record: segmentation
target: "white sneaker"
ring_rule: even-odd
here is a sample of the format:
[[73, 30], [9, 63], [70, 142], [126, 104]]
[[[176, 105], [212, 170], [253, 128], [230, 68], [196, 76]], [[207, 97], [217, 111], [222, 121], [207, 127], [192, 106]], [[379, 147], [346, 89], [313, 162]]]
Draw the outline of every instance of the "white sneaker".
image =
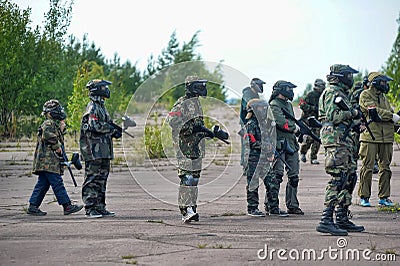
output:
[[193, 211], [192, 207], [188, 207], [187, 209], [187, 213], [186, 215], [182, 217], [182, 219], [184, 223], [188, 223], [190, 222], [198, 219], [199, 215]]

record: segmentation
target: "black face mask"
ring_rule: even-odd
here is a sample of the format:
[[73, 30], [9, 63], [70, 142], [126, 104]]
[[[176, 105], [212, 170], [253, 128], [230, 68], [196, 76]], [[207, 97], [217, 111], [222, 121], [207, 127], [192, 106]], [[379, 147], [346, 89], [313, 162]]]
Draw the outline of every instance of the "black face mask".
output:
[[373, 85], [377, 90], [382, 92], [386, 94], [387, 93], [388, 93], [390, 88], [386, 80], [381, 79], [383, 78], [376, 77], [372, 82]]
[[63, 108], [60, 106], [58, 106], [58, 107], [51, 111], [50, 110], [50, 114], [53, 119], [61, 121], [66, 119], [66, 113], [65, 113]]
[[92, 96], [98, 96], [106, 98], [110, 98], [110, 91], [108, 87], [109, 86], [100, 86], [102, 87], [97, 87], [90, 89], [89, 95]]
[[187, 92], [186, 94], [191, 97], [201, 96], [206, 98], [207, 94], [206, 82], [194, 82], [187, 88]]

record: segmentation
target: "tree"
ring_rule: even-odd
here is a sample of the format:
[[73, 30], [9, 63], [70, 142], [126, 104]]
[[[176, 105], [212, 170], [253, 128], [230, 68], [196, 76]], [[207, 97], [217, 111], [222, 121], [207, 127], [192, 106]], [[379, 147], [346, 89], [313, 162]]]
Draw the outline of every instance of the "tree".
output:
[[391, 53], [387, 61], [385, 66], [383, 68], [384, 73], [394, 79], [390, 83], [391, 88], [388, 94], [388, 97], [392, 104], [400, 110], [400, 12], [397, 20], [398, 26], [397, 36], [394, 43], [392, 48]]
[[101, 79], [104, 75], [103, 67], [92, 61], [91, 62], [85, 61], [82, 65], [78, 70], [75, 77], [74, 82], [72, 95], [68, 99], [68, 111], [67, 122], [70, 130], [76, 133], [80, 130], [81, 120], [84, 113], [86, 109], [87, 104], [89, 101], [88, 95], [88, 91], [86, 87], [87, 82], [92, 79]]

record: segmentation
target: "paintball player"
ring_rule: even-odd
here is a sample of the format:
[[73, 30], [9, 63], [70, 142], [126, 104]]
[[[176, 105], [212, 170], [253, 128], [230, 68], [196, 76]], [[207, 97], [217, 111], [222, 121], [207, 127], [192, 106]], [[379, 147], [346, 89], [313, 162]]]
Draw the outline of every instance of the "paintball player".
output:
[[[265, 82], [258, 78], [253, 78], [250, 83], [250, 87], [247, 87], [243, 89], [243, 93], [241, 101], [240, 118], [240, 124], [241, 128], [243, 128], [247, 121], [246, 117], [247, 115], [247, 106], [248, 102], [252, 99], [260, 99], [259, 94], [264, 92], [263, 91], [263, 84], [265, 84]], [[244, 143], [242, 138], [241, 143], [241, 160], [240, 165], [244, 166]]]
[[[303, 215], [304, 213], [299, 206], [297, 195], [299, 180], [299, 145], [295, 134], [300, 130], [293, 120], [288, 120], [283, 113], [282, 109], [285, 109], [289, 113], [294, 116], [293, 106], [290, 101], [292, 101], [294, 96], [293, 88], [298, 87], [290, 82], [279, 80], [274, 84], [272, 94], [269, 101], [276, 124], [276, 129], [277, 140], [276, 149], [279, 150], [285, 149], [283, 144], [285, 139], [293, 152], [292, 153], [284, 152], [283, 157], [291, 169], [286, 168], [288, 179], [286, 187], [286, 206], [289, 214]], [[270, 186], [277, 186], [279, 195], [279, 188], [283, 178], [285, 165], [281, 160], [277, 160], [273, 168], [275, 175]], [[286, 212], [279, 209], [279, 202], [276, 202], [278, 199], [277, 197], [275, 202], [269, 202], [272, 208], [269, 208], [269, 214], [274, 215], [287, 216]]]
[[[178, 176], [180, 179], [180, 184], [178, 194], [178, 204], [182, 217], [182, 221], [186, 223], [199, 220], [199, 215], [197, 211], [198, 184], [202, 167], [202, 159], [204, 156], [204, 142], [200, 143], [206, 137], [211, 138], [218, 137], [222, 131], [215, 129], [212, 131], [205, 127], [203, 117], [203, 111], [198, 96], [207, 97], [207, 90], [206, 86], [207, 80], [203, 80], [196, 76], [187, 76], [185, 80], [185, 95], [179, 98], [168, 115], [167, 120], [172, 129], [172, 136], [178, 163]], [[221, 138], [226, 139], [228, 138], [226, 131], [225, 135]], [[201, 143], [203, 148], [198, 147]]]
[[83, 208], [83, 205], [76, 205], [72, 204], [70, 199], [64, 186], [63, 180], [61, 176], [64, 171], [64, 166], [60, 164], [63, 160], [62, 151], [62, 147], [64, 144], [64, 135], [66, 128], [65, 120], [66, 116], [63, 108], [60, 104], [58, 100], [53, 99], [48, 101], [44, 104], [42, 114], [46, 119], [39, 128], [38, 132], [36, 149], [35, 150], [33, 165], [33, 173], [38, 175], [38, 180], [35, 186], [29, 201], [30, 204], [27, 211], [29, 215], [42, 216], [48, 214], [39, 208], [47, 192], [51, 186], [56, 197], [58, 204], [63, 206], [64, 211], [64, 215], [68, 215], [77, 212]]
[[[360, 99], [360, 95], [362, 91], [368, 89], [369, 82], [368, 81], [368, 76], [365, 76], [362, 82], [357, 82], [354, 87], [350, 92], [349, 98], [351, 104], [353, 108], [358, 108], [356, 109], [360, 110], [359, 99]], [[353, 131], [352, 134], [354, 136], [354, 140], [356, 144], [356, 148], [354, 156], [357, 161], [359, 158], [359, 152], [360, 144], [359, 140], [360, 134], [362, 132]], [[374, 174], [378, 173], [379, 169], [377, 162], [377, 160], [376, 159], [374, 163], [373, 172]], [[365, 130], [364, 126], [362, 120], [360, 130], [361, 131]]]
[[276, 138], [275, 133], [275, 124], [271, 110], [267, 102], [259, 99], [253, 99], [248, 102], [245, 129], [243, 137], [245, 145], [245, 154], [244, 173], [247, 178], [247, 185], [246, 189], [247, 193], [247, 213], [249, 216], [264, 217], [264, 213], [260, 211], [258, 207], [259, 203], [259, 195], [258, 193], [259, 179], [263, 180], [266, 188], [266, 201], [265, 199], [266, 208], [268, 208], [268, 198], [272, 197], [271, 192], [277, 191], [275, 190], [271, 191], [267, 177], [271, 177], [273, 176], [271, 164], [274, 159], [274, 143]]
[[110, 162], [113, 158], [113, 145], [112, 138], [120, 138], [123, 133], [113, 126], [110, 116], [104, 104], [105, 99], [110, 98], [110, 91], [108, 86], [112, 83], [105, 80], [95, 79], [90, 81], [85, 85], [89, 92], [90, 101], [82, 118], [80, 137], [80, 148], [82, 157], [85, 162], [85, 178], [82, 187], [82, 198], [85, 205], [86, 215], [87, 218], [100, 218], [104, 216], [113, 217], [115, 213], [107, 210], [105, 201], [106, 197], [106, 187], [110, 169]]
[[[330, 74], [326, 76], [329, 84], [320, 97], [319, 104], [319, 118], [322, 123], [321, 136], [322, 145], [325, 149], [325, 172], [332, 177], [326, 187], [325, 198], [323, 214], [320, 222], [316, 229], [319, 232], [335, 235], [345, 236], [349, 232], [359, 232], [364, 231], [364, 227], [356, 225], [348, 219], [349, 207], [351, 205], [352, 193], [356, 184], [357, 178], [354, 155], [355, 144], [349, 132], [353, 124], [353, 120], [359, 118], [360, 114], [356, 109], [352, 109], [348, 97], [349, 91], [353, 84], [353, 74], [359, 72], [347, 65], [335, 64], [330, 67]], [[349, 107], [347, 111], [343, 110], [339, 102]], [[333, 214], [337, 206], [336, 215], [336, 224], [333, 220]]]
[[[325, 88], [325, 82], [321, 79], [316, 79], [314, 83], [314, 89], [307, 94], [304, 99], [300, 100], [300, 107], [303, 111], [301, 119], [307, 124], [307, 118], [312, 116], [318, 119], [318, 106], [319, 98], [321, 94]], [[307, 151], [311, 148], [311, 155], [310, 153], [311, 164], [319, 164], [317, 157], [318, 152], [320, 147], [320, 143], [308, 136], [307, 136], [303, 142], [300, 147], [300, 157], [302, 162], [306, 162], [306, 157]], [[313, 133], [317, 136], [319, 136], [320, 128], [312, 128]]]
[[358, 193], [361, 199], [361, 205], [366, 207], [371, 206], [369, 200], [371, 193], [372, 172], [375, 158], [378, 158], [379, 172], [379, 184], [378, 188], [379, 204], [385, 206], [394, 206], [394, 203], [389, 199], [390, 195], [390, 182], [392, 174], [390, 167], [393, 153], [394, 129], [394, 123], [397, 123], [400, 119], [399, 115], [394, 112], [389, 103], [385, 95], [390, 89], [388, 82], [393, 80], [393, 79], [378, 72], [371, 72], [368, 76], [369, 88], [361, 93], [360, 98], [360, 107], [362, 111], [367, 119], [372, 118], [370, 116], [369, 109], [375, 109], [380, 117], [381, 122], [374, 122], [370, 124], [370, 128], [376, 140], [372, 139], [371, 134], [367, 131], [362, 132], [360, 138], [360, 157], [362, 160], [362, 166], [360, 170], [360, 181]]

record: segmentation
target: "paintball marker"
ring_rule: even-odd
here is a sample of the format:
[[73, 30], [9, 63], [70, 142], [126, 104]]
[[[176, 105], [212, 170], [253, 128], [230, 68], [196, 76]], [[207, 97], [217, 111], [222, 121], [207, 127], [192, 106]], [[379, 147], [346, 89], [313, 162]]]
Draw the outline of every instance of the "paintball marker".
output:
[[274, 154], [275, 160], [274, 165], [279, 158], [282, 161], [289, 171], [293, 170], [292, 169], [288, 163], [286, 162], [282, 156], [285, 154], [292, 155], [296, 152], [291, 148], [286, 139], [282, 141], [281, 142], [282, 145], [280, 150], [275, 149]]
[[[303, 135], [307, 135], [313, 138], [314, 140], [319, 142], [320, 144], [321, 142], [321, 141], [319, 137], [314, 134], [311, 130], [303, 121], [299, 120], [298, 120], [286, 110], [283, 108], [281, 108], [282, 111], [286, 118], [288, 118], [292, 120], [299, 126], [300, 130], [299, 142], [302, 142], [303, 136]], [[314, 119], [316, 120], [315, 117]]]
[[[375, 107], [369, 107], [368, 110], [368, 114], [370, 118], [371, 119], [367, 120], [366, 119], [363, 113], [358, 109], [356, 109], [360, 116], [362, 122], [369, 133], [372, 139], [375, 140], [375, 137], [372, 132], [369, 126], [372, 122], [378, 122], [382, 121], [381, 117], [380, 116], [377, 112]], [[343, 98], [339, 96], [335, 98], [335, 104], [337, 104], [340, 109], [344, 111], [350, 111], [350, 109], [348, 105], [344, 102]], [[358, 126], [353, 121], [346, 129], [343, 135], [344, 139], [347, 135], [354, 126]]]
[[73, 153], [70, 161], [69, 162], [64, 148], [64, 145], [61, 146], [62, 153], [62, 157], [63, 161], [59, 163], [62, 165], [65, 165], [68, 169], [72, 180], [75, 187], [77, 187], [77, 184], [72, 171], [71, 166], [72, 165], [74, 165], [77, 170], [81, 170], [82, 169], [82, 165], [79, 158], [79, 154], [77, 153]]
[[137, 123], [128, 116], [124, 116], [122, 117], [123, 123], [123, 128], [113, 122], [110, 122], [109, 124], [114, 127], [115, 131], [113, 132], [112, 137], [117, 138], [117, 139], [121, 137], [122, 137], [122, 133], [124, 133], [133, 138], [134, 138], [134, 136], [126, 131], [129, 127], [135, 127]]
[[221, 129], [220, 129], [219, 125], [214, 125], [212, 129], [213, 129], [213, 133], [215, 137], [227, 144], [230, 144], [230, 142], [226, 140], [229, 138], [229, 134]]

